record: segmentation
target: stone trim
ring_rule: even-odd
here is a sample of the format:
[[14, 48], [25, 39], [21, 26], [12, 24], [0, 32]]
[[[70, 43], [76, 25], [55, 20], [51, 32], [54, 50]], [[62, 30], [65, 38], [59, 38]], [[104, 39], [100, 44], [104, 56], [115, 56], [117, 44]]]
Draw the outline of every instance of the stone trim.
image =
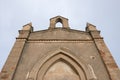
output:
[[31, 43], [40, 43], [44, 42], [48, 43], [51, 42], [49, 43], [53, 42], [52, 43], [54, 42], [57, 43], [55, 42], [60, 43], [82, 43], [86, 42], [90, 43], [94, 41], [92, 40], [85, 40], [87, 41], [83, 40], [29, 40], [26, 42]]

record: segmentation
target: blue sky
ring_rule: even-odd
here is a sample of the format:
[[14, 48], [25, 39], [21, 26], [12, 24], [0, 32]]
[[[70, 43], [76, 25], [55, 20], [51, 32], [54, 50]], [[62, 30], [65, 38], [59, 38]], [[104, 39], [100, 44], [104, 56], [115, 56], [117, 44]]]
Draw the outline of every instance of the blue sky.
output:
[[120, 55], [119, 51], [120, 41], [120, 17], [120, 0], [0, 0], [0, 38], [1, 36], [0, 43], [0, 69], [2, 68], [6, 60], [9, 53], [12, 48], [15, 41], [15, 39], [18, 35], [18, 29], [19, 31], [22, 27], [24, 25], [30, 22], [32, 22], [34, 29], [34, 30], [38, 30], [47, 29], [49, 25], [49, 19], [55, 16], [60, 15], [65, 17], [69, 19], [69, 24], [72, 29], [83, 30], [85, 30], [86, 24], [88, 22], [93, 24], [96, 25], [97, 29], [100, 30], [101, 30], [101, 34], [104, 38], [104, 40], [105, 42], [112, 54], [119, 67], [120, 67]]

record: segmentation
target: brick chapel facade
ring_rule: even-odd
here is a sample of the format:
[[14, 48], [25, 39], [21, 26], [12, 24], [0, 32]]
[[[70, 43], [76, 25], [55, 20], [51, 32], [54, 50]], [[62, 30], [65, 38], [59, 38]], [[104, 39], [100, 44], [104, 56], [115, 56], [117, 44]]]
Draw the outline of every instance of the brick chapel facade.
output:
[[[100, 36], [100, 31], [96, 29], [94, 25], [87, 23], [86, 29], [85, 31], [75, 30], [70, 28], [68, 23], [68, 19], [60, 16], [57, 16], [50, 19], [50, 25], [48, 29], [44, 30], [37, 31], [33, 31], [33, 28], [31, 22], [30, 24], [24, 25], [22, 30], [19, 30], [19, 35], [16, 39], [16, 41], [3, 68], [0, 75], [0, 80], [120, 80], [120, 73], [118, 67], [115, 62], [109, 50], [105, 44], [103, 39], [104, 38]], [[62, 27], [56, 27], [56, 23], [58, 23], [59, 21], [62, 25]]]

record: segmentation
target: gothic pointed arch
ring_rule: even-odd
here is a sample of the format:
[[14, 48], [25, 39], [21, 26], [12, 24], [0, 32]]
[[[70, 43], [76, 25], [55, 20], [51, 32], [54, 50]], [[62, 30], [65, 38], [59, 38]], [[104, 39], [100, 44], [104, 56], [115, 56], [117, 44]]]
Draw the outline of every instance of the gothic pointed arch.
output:
[[49, 53], [37, 62], [33, 68], [30, 72], [28, 79], [29, 80], [57, 80], [55, 79], [60, 80], [66, 80], [64, 79], [69, 80], [95, 80], [94, 75], [91, 75], [91, 73], [93, 73], [89, 66], [87, 65], [89, 64], [84, 63], [84, 61], [71, 53], [68, 50], [64, 51], [66, 50], [62, 48], [60, 49], [59, 49], [51, 53], [51, 52]]
[[68, 19], [61, 16], [57, 16], [50, 19], [50, 24], [49, 29], [55, 29], [56, 27], [56, 23], [60, 22], [62, 24], [62, 28], [67, 29], [69, 29], [68, 20]]

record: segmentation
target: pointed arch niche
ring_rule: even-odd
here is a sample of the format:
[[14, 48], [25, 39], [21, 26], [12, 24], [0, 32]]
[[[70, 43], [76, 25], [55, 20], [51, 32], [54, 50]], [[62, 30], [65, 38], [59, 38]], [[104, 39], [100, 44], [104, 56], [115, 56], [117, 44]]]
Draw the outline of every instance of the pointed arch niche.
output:
[[39, 62], [35, 64], [35, 65], [29, 74], [28, 80], [96, 80], [93, 78], [95, 77], [91, 75], [91, 71], [92, 71], [86, 64], [82, 64], [84, 63], [83, 60], [79, 60], [77, 57], [72, 54], [68, 52], [63, 51], [63, 50], [60, 49], [54, 52], [50, 53], [49, 53], [44, 57], [38, 61]]

